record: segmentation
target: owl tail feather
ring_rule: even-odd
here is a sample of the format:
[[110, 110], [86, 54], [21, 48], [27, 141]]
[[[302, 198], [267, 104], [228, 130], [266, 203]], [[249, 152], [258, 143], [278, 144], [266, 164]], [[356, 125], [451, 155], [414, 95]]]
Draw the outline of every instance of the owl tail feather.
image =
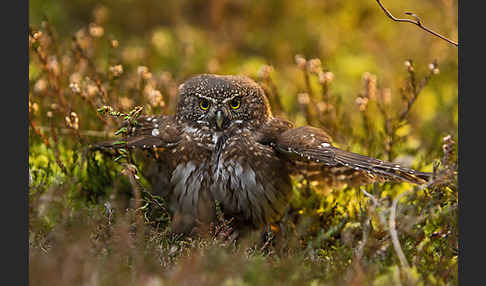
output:
[[416, 184], [424, 184], [428, 182], [432, 175], [432, 173], [425, 172], [421, 172], [411, 169], [403, 167], [396, 163], [388, 162], [373, 158], [332, 147], [334, 152], [334, 160], [339, 164], [358, 170], [362, 170], [374, 175], [377, 175], [386, 179], [400, 181], [404, 181]]

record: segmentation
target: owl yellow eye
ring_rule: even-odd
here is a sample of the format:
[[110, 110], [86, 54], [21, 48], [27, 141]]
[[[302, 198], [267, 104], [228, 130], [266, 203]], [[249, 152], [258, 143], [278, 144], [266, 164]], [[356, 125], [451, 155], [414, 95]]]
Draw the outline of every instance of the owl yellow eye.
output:
[[205, 110], [209, 109], [210, 105], [209, 101], [205, 99], [202, 99], [199, 104], [199, 105], [202, 110]]
[[232, 109], [236, 109], [240, 108], [241, 103], [240, 100], [241, 99], [233, 99], [230, 103], [230, 105]]

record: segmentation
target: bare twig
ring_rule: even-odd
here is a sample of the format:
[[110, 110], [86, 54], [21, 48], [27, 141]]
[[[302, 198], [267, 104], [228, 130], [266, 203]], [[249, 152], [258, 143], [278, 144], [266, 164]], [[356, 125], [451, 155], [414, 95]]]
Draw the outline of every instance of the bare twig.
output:
[[373, 203], [368, 210], [369, 215], [362, 224], [363, 226], [362, 235], [362, 239], [359, 244], [354, 253], [353, 263], [353, 267], [349, 269], [347, 275], [346, 274], [347, 279], [346, 279], [348, 283], [353, 280], [359, 279], [359, 277], [363, 275], [363, 271], [361, 267], [360, 262], [364, 254], [365, 247], [368, 242], [372, 228], [372, 217], [373, 213], [376, 213], [376, 209], [380, 204], [378, 200], [371, 194], [367, 192], [362, 188], [360, 189], [366, 196], [370, 198]]
[[377, 208], [375, 207], [379, 206], [379, 202], [378, 201], [374, 196], [363, 189], [360, 190], [368, 197], [372, 200], [373, 204], [373, 208]]
[[[372, 208], [373, 212], [379, 207], [381, 206], [381, 204], [376, 197], [371, 194], [367, 192], [363, 189], [360, 190], [368, 197], [372, 200], [373, 204]], [[380, 221], [383, 226], [386, 226], [386, 220], [384, 215], [383, 212], [378, 212], [378, 217]]]
[[[388, 224], [388, 230], [394, 249], [397, 254], [402, 268], [408, 269], [410, 267], [401, 247], [400, 243], [398, 239], [398, 234], [396, 229], [396, 225], [395, 221], [396, 217], [396, 210], [399, 199], [412, 190], [408, 190], [401, 194], [396, 197], [393, 201], [392, 206], [388, 209], [385, 210], [389, 211]], [[380, 206], [380, 202], [371, 194], [367, 192], [363, 189], [361, 190], [366, 196], [370, 198], [373, 203], [371, 207], [370, 211], [373, 212]], [[383, 211], [377, 212], [381, 223], [385, 226], [387, 225], [385, 217]], [[396, 281], [397, 285], [401, 285], [400, 281], [398, 277], [400, 277], [400, 268], [398, 268], [397, 279]], [[365, 235], [365, 229], [370, 228], [365, 224], [363, 232]], [[356, 254], [359, 255], [360, 248]], [[406, 273], [408, 279], [408, 272], [404, 272]], [[361, 248], [364, 245], [360, 245]], [[367, 239], [368, 234], [365, 238]]]
[[[386, 209], [383, 211], [377, 211], [378, 217], [383, 226], [388, 226], [388, 230], [391, 240], [393, 246], [396, 253], [398, 257], [402, 268], [408, 269], [410, 266], [401, 247], [398, 237], [398, 233], [396, 227], [396, 211], [399, 200], [405, 195], [411, 192], [413, 190], [411, 189], [402, 193], [395, 198], [392, 203], [391, 207]], [[367, 197], [371, 199], [372, 205], [370, 211], [372, 213], [376, 211], [381, 205], [380, 201], [376, 197], [362, 189], [361, 190]], [[435, 180], [431, 180], [426, 184], [420, 186], [415, 190], [421, 190], [429, 187], [435, 183]], [[364, 227], [363, 233], [367, 236], [363, 238], [363, 242], [366, 242], [369, 234], [365, 234], [370, 226], [366, 225]], [[362, 253], [361, 253], [363, 245], [360, 245], [356, 253], [357, 257], [361, 257]], [[384, 211], [389, 211], [388, 222], [387, 224]], [[416, 223], [427, 217], [422, 215]], [[408, 273], [406, 272], [408, 279]]]
[[[50, 148], [50, 144], [46, 136], [44, 136], [44, 134], [40, 132], [41, 128], [37, 127], [35, 123], [32, 119], [30, 112], [29, 115], [29, 124], [32, 129], [36, 135], [40, 137], [43, 142], [46, 146], [46, 147]], [[47, 130], [47, 127], [46, 128]]]
[[[409, 267], [409, 263], [408, 263], [402, 250], [398, 239], [398, 235], [396, 229], [396, 224], [395, 222], [397, 205], [400, 198], [412, 191], [412, 188], [395, 197], [393, 201], [390, 209], [389, 222], [389, 231], [395, 251], [399, 258], [402, 267]], [[435, 183], [435, 180], [430, 180], [428, 183], [420, 186], [418, 186], [417, 190], [422, 190], [429, 187]], [[367, 194], [364, 190], [362, 191]], [[375, 204], [376, 199], [374, 199]]]
[[[366, 220], [363, 227], [363, 236], [361, 241], [355, 253], [355, 256], [356, 262], [359, 262], [363, 256], [364, 252], [364, 249], [368, 241], [369, 235], [371, 231], [371, 216], [369, 216]], [[374, 212], [374, 207], [372, 207], [372, 210], [370, 210], [371, 213]]]
[[398, 238], [398, 234], [396, 228], [396, 224], [395, 220], [396, 216], [396, 210], [398, 202], [398, 200], [408, 192], [408, 191], [405, 192], [399, 195], [394, 199], [390, 210], [389, 223], [389, 231], [391, 238], [392, 243], [395, 250], [402, 266], [403, 267], [409, 268], [410, 266], [404, 254], [402, 249]]
[[388, 17], [394, 21], [399, 22], [405, 22], [417, 25], [420, 28], [432, 34], [433, 35], [442, 39], [457, 47], [458, 47], [458, 43], [451, 40], [432, 30], [424, 26], [423, 25], [421, 19], [415, 14], [411, 12], [405, 12], [406, 15], [412, 16], [415, 20], [401, 18], [397, 18], [392, 15], [383, 5], [380, 0], [376, 0], [376, 1], [381, 8]]

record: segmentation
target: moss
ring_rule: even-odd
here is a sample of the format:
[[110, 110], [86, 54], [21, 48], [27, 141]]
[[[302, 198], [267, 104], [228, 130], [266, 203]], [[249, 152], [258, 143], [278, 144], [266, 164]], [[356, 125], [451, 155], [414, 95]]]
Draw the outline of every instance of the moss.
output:
[[[44, 1], [29, 1], [32, 31], [42, 31], [42, 37], [31, 45], [29, 61], [29, 102], [37, 107], [30, 111], [29, 156], [29, 277], [39, 285], [99, 284], [104, 285], [308, 285], [388, 285], [397, 283], [419, 285], [456, 285], [458, 256], [457, 187], [457, 152], [442, 139], [449, 134], [457, 142], [457, 51], [417, 29], [389, 22], [375, 4], [358, 0], [342, 1], [118, 1], [107, 0], [102, 5], [95, 1], [72, 1], [50, 4]], [[150, 184], [140, 175], [142, 201], [137, 209], [131, 184], [122, 173], [124, 162], [134, 163], [142, 172], [146, 163], [137, 156], [125, 156], [115, 163], [116, 154], [88, 151], [88, 144], [113, 137], [120, 120], [99, 115], [96, 110], [107, 104], [125, 113], [137, 106], [166, 113], [173, 113], [178, 84], [194, 73], [244, 73], [263, 83], [260, 72], [263, 65], [273, 66], [271, 77], [283, 107], [283, 115], [300, 125], [312, 122], [329, 131], [338, 146], [384, 159], [400, 157], [422, 171], [433, 171], [435, 166], [448, 178], [443, 184], [420, 190], [409, 184], [378, 183], [360, 188], [344, 186], [332, 189], [307, 184], [304, 178], [293, 179], [293, 197], [276, 233], [269, 229], [235, 245], [227, 239], [230, 231], [222, 218], [209, 236], [202, 238], [180, 237], [169, 232], [170, 214], [165, 200], [150, 193]], [[412, 76], [402, 62], [413, 57], [416, 81], [420, 82], [429, 72], [429, 64], [438, 57], [440, 73], [433, 75], [402, 123], [395, 120], [406, 108]], [[388, 218], [393, 199], [405, 192], [397, 207], [396, 227], [400, 244], [410, 268], [401, 265], [390, 239]], [[328, 105], [335, 114], [319, 111], [314, 119], [306, 116], [296, 94], [310, 91], [304, 80], [307, 71], [316, 102], [314, 107]], [[306, 60], [321, 59], [323, 71], [334, 74], [325, 90], [318, 73], [299, 68], [295, 62], [295, 54], [301, 54]], [[366, 112], [361, 112], [355, 98], [368, 96], [362, 77], [366, 71], [376, 75], [375, 98], [370, 98]], [[424, 20], [443, 24], [440, 10], [422, 1], [411, 1]], [[164, 105], [152, 106], [146, 92], [155, 89], [162, 94]], [[92, 21], [104, 28], [104, 35], [99, 38], [89, 35]], [[65, 119], [73, 111], [79, 119], [79, 126], [70, 129]], [[112, 65], [121, 65], [124, 72], [115, 78], [109, 71]], [[384, 114], [379, 108], [384, 94], [391, 95]], [[444, 25], [457, 26], [452, 16]], [[392, 132], [386, 129], [387, 118], [393, 124]], [[50, 21], [42, 24], [44, 9]], [[139, 66], [146, 66], [145, 78], [139, 71]], [[109, 45], [114, 38], [119, 42], [117, 48]], [[363, 190], [380, 201], [378, 206]], [[73, 45], [73, 35], [82, 50]], [[364, 123], [366, 115], [370, 124], [367, 130]], [[47, 69], [42, 60], [50, 60]], [[444, 150], [453, 149], [446, 157]]]

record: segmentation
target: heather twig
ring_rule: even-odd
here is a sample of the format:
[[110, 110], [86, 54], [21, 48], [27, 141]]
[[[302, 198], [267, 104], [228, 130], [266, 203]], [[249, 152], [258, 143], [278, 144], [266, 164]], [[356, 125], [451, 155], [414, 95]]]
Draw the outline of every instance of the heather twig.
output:
[[265, 65], [260, 69], [259, 74], [260, 83], [266, 94], [268, 96], [272, 106], [273, 110], [276, 114], [284, 116], [285, 112], [283, 107], [279, 93], [276, 85], [272, 78], [271, 74], [274, 70], [272, 66]]
[[[44, 71], [47, 75], [49, 79], [50, 85], [55, 89], [55, 95], [59, 98], [59, 102], [63, 108], [66, 114], [70, 109], [69, 105], [64, 95], [64, 92], [61, 87], [61, 71], [54, 72], [54, 67], [60, 69], [59, 59], [56, 55], [51, 61], [48, 57], [47, 51], [47, 47], [42, 46], [40, 43], [40, 37], [48, 37], [46, 34], [52, 35], [52, 31], [49, 33], [42, 33], [42, 31], [36, 31], [33, 27], [29, 27], [29, 37], [35, 41], [31, 47], [39, 60]], [[46, 21], [45, 23], [45, 26], [48, 26]], [[55, 49], [59, 49], [56, 46]]]
[[64, 174], [68, 175], [68, 173], [67, 169], [62, 161], [60, 157], [59, 144], [57, 135], [52, 118], [50, 118], [49, 122], [50, 124], [51, 132], [54, 143], [53, 147], [52, 148], [54, 152], [56, 162], [61, 169]]
[[363, 82], [363, 90], [360, 94], [356, 99], [356, 104], [357, 104], [362, 117], [363, 126], [366, 135], [363, 139], [368, 151], [371, 151], [371, 146], [374, 141], [375, 143], [374, 133], [372, 129], [371, 120], [369, 114], [369, 102], [375, 99], [376, 95], [376, 76], [369, 73], [364, 73], [362, 78]]
[[405, 101], [405, 107], [397, 116], [393, 117], [387, 112], [387, 105], [390, 100], [386, 98], [385, 91], [381, 92], [380, 98], [377, 102], [378, 109], [384, 118], [384, 128], [386, 137], [385, 140], [385, 148], [389, 161], [393, 161], [395, 154], [394, 146], [401, 138], [398, 137], [397, 130], [401, 127], [407, 124], [407, 119], [412, 107], [417, 100], [422, 90], [429, 82], [432, 77], [433, 76], [439, 73], [437, 62], [435, 61], [429, 65], [429, 71], [421, 81], [417, 84], [417, 78], [412, 60], [408, 60], [404, 62], [407, 69], [408, 75], [406, 88], [399, 90], [402, 96], [402, 100]]
[[97, 72], [96, 67], [92, 61], [86, 53], [86, 52], [79, 43], [78, 39], [75, 37], [73, 37], [74, 49], [79, 55], [82, 58], [87, 62], [94, 78], [95, 83], [99, 90], [102, 94], [105, 104], [109, 104], [109, 97], [107, 92], [105, 88], [103, 87], [100, 73]]

